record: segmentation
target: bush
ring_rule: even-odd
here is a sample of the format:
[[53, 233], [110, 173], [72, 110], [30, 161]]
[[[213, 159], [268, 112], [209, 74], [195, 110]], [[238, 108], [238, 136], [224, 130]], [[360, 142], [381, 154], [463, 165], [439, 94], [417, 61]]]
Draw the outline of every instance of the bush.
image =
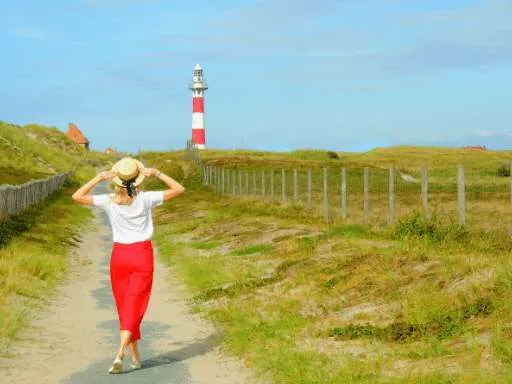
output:
[[446, 241], [459, 241], [466, 240], [469, 235], [467, 228], [463, 226], [453, 222], [444, 223], [435, 215], [430, 219], [425, 218], [421, 213], [415, 212], [412, 216], [399, 220], [394, 229], [393, 235], [397, 239], [415, 238], [424, 239], [438, 243]]
[[327, 156], [331, 159], [339, 159], [339, 155], [336, 152], [332, 151], [327, 151]]
[[504, 163], [498, 168], [497, 172], [497, 176], [502, 177], [510, 177], [511, 173], [510, 164], [506, 163]]
[[9, 216], [6, 218], [0, 220], [0, 248], [6, 246], [12, 238], [28, 230], [33, 226], [34, 222], [33, 214], [35, 214], [37, 210], [37, 207], [30, 207], [22, 213], [16, 216]]

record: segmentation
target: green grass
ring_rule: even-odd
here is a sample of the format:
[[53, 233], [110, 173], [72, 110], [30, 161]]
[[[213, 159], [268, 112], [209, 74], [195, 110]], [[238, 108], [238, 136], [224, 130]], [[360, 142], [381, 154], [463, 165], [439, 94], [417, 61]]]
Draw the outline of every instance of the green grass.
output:
[[[191, 290], [198, 310], [211, 318], [223, 330], [225, 346], [234, 354], [238, 355], [263, 376], [276, 383], [483, 383], [508, 382], [512, 368], [512, 306], [510, 299], [512, 292], [512, 241], [505, 231], [463, 227], [437, 216], [427, 220], [416, 214], [406, 216], [393, 228], [336, 222], [330, 225], [299, 207], [249, 199], [221, 197], [201, 187], [196, 173], [189, 169], [185, 195], [158, 210], [156, 219], [157, 235], [155, 239], [163, 260], [177, 269]], [[299, 236], [277, 236], [270, 242], [262, 242], [262, 236], [269, 236], [278, 229], [298, 228]], [[149, 154], [160, 160], [172, 158], [175, 164], [180, 164], [180, 159], [172, 154]], [[484, 359], [490, 360], [487, 365], [479, 366]], [[229, 252], [220, 255], [219, 248]]]
[[72, 189], [68, 188], [54, 195], [43, 202], [31, 208], [23, 214], [21, 219], [11, 221], [9, 240], [0, 247], [0, 355], [4, 355], [21, 330], [28, 324], [31, 313], [45, 303], [53, 293], [56, 285], [66, 272], [68, 264], [68, 249], [75, 244], [73, 238], [91, 216], [91, 211], [72, 202], [70, 196]]
[[249, 255], [257, 253], [262, 253], [267, 252], [273, 249], [273, 246], [270, 244], [253, 244], [235, 250], [231, 252], [231, 255], [238, 256], [242, 256]]

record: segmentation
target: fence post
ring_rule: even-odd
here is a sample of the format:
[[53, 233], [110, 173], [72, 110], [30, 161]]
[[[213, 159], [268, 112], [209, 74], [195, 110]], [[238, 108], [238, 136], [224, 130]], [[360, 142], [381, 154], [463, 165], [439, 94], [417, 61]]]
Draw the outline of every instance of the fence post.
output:
[[236, 190], [236, 171], [234, 168], [232, 171], [232, 196], [236, 196], [237, 191]]
[[238, 193], [239, 195], [243, 195], [242, 184], [243, 180], [242, 179], [242, 171], [240, 168], [238, 173], [239, 175], [239, 189]]
[[224, 173], [225, 173], [225, 185], [222, 187], [225, 187], [224, 192], [225, 194], [229, 195], [230, 193], [230, 185], [229, 181], [230, 177], [230, 170], [228, 169], [226, 169]]
[[510, 203], [512, 206], [512, 160], [509, 165], [510, 173], [509, 177], [510, 183], [509, 182], [510, 198]]
[[281, 179], [282, 183], [282, 189], [281, 187], [282, 192], [282, 196], [281, 200], [282, 204], [285, 204], [286, 202], [286, 172], [284, 168], [282, 170], [282, 175]]
[[307, 171], [307, 208], [310, 209], [312, 208], [312, 171], [313, 170], [309, 169]]
[[227, 191], [226, 191], [228, 195], [231, 195], [232, 193], [232, 173], [231, 169], [228, 169], [227, 172]]
[[464, 226], [465, 222], [465, 187], [464, 166], [459, 164], [457, 175], [457, 187], [458, 205], [457, 203], [458, 209], [458, 223]]
[[364, 219], [367, 224], [369, 220], [369, 171], [368, 167], [365, 167], [364, 169], [363, 182], [364, 186], [363, 187], [364, 191], [363, 192], [363, 203]]
[[214, 166], [212, 166], [212, 178], [215, 192], [219, 193], [218, 192], [218, 184], [219, 186], [218, 179], [217, 168]]
[[327, 223], [329, 220], [329, 212], [328, 191], [328, 171], [326, 167], [324, 167], [323, 172], [323, 194], [324, 194], [323, 198], [324, 202], [324, 218]]
[[253, 170], [252, 175], [253, 182], [253, 186], [254, 196], [257, 196], [257, 187], [256, 172], [257, 171]]
[[395, 202], [396, 204], [395, 185], [395, 170], [392, 166], [389, 170], [389, 203], [388, 220], [388, 224], [392, 226], [395, 222], [396, 208]]
[[264, 199], [266, 191], [265, 190], [265, 171], [263, 170], [261, 171], [262, 181], [261, 183], [262, 187], [262, 196]]
[[223, 167], [222, 166], [220, 174], [221, 180], [221, 192], [220, 190], [222, 196], [223, 195], [225, 191], [225, 168]]
[[221, 168], [216, 167], [217, 183], [217, 193], [221, 194], [221, 184], [222, 180], [221, 175]]
[[342, 168], [341, 173], [341, 216], [343, 220], [346, 220], [347, 216], [347, 181], [346, 168]]
[[271, 199], [273, 202], [274, 198], [274, 171], [272, 168], [270, 171], [270, 180], [271, 186], [270, 184], [271, 190]]
[[249, 183], [249, 172], [250, 171], [246, 170], [245, 175], [245, 192], [247, 196], [250, 196]]
[[429, 208], [428, 187], [428, 170], [427, 166], [423, 166], [421, 169], [421, 192], [422, 202], [423, 212], [426, 218], [430, 217], [429, 216]]
[[294, 175], [293, 173], [294, 178], [293, 182], [294, 186], [294, 203], [296, 204], [298, 201], [298, 173], [297, 169], [294, 169]]

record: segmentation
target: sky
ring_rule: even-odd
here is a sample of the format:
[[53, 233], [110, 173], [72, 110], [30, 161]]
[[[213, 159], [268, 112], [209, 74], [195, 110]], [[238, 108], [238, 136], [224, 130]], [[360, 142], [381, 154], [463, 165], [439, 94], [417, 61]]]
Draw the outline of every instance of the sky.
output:
[[196, 62], [203, 66], [209, 87], [205, 97], [207, 147], [268, 150], [321, 149], [343, 151], [365, 151], [376, 147], [399, 145], [437, 145], [444, 146], [485, 145], [492, 149], [512, 148], [512, 0], [191, 0], [0, 0], [0, 120], [19, 124], [38, 123], [66, 130], [69, 122], [77, 124], [90, 140], [92, 149], [102, 150], [111, 145], [124, 151], [181, 149], [191, 136], [191, 94], [187, 88]]

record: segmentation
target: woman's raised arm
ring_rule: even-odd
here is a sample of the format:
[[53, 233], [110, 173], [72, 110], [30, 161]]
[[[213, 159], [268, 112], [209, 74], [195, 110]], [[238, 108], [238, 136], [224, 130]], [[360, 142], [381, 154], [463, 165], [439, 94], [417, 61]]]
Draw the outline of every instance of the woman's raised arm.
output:
[[164, 191], [164, 201], [167, 201], [180, 195], [185, 191], [185, 188], [179, 183], [169, 176], [161, 172], [154, 168], [147, 168], [143, 171], [145, 176], [156, 176], [160, 180], [164, 182], [169, 188]]
[[96, 186], [96, 185], [105, 180], [110, 180], [116, 176], [116, 172], [110, 171], [104, 171], [106, 172], [101, 172], [93, 178], [88, 182], [82, 186], [72, 195], [72, 199], [77, 202], [81, 204], [88, 205], [93, 205], [92, 195], [89, 194], [90, 190]]

